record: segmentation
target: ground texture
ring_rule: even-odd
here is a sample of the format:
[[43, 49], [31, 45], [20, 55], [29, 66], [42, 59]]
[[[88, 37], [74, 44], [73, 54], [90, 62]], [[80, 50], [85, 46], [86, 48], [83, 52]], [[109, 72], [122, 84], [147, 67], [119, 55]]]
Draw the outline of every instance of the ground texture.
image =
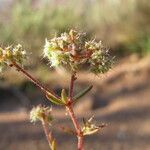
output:
[[[78, 121], [82, 121], [82, 117], [88, 118], [94, 114], [97, 123], [105, 122], [109, 125], [99, 133], [85, 138], [85, 150], [150, 150], [150, 58], [139, 59], [133, 55], [131, 58], [126, 59], [121, 62], [111, 71], [106, 75], [102, 77], [96, 77], [89, 74], [81, 73], [78, 83], [81, 87], [87, 84], [91, 83], [95, 86], [90, 94], [81, 101], [76, 104], [75, 109], [76, 113], [80, 116]], [[0, 104], [0, 150], [48, 150], [48, 146], [40, 124], [35, 125], [30, 123], [28, 114], [28, 110], [33, 104], [29, 102], [31, 98], [35, 98], [37, 94], [31, 96], [25, 95], [13, 88], [9, 89], [1, 87], [0, 96], [1, 103]], [[54, 131], [55, 136], [58, 140], [58, 149], [63, 150], [76, 150], [76, 139], [59, 130]], [[55, 122], [56, 125], [63, 125], [68, 124], [68, 126], [72, 127], [69, 117], [65, 115], [65, 111], [57, 107], [52, 108], [56, 117]], [[67, 87], [66, 81], [64, 84], [65, 77], [59, 83], [65, 87]], [[15, 100], [15, 93], [19, 97]], [[37, 100], [40, 96], [43, 102], [43, 97], [38, 95]], [[19, 98], [23, 98], [20, 101]], [[38, 104], [41, 101], [37, 101]], [[59, 88], [55, 90], [59, 90]]]

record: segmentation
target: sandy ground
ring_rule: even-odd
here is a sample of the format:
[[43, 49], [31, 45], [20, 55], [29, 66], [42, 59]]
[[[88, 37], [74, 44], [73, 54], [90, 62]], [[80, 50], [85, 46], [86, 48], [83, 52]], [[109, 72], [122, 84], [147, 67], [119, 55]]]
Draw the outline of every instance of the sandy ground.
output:
[[[99, 123], [104, 122], [108, 123], [108, 126], [97, 134], [90, 136], [85, 137], [85, 150], [150, 150], [150, 77], [150, 58], [147, 58], [140, 60], [133, 58], [127, 62], [124, 61], [115, 67], [109, 74], [101, 78], [104, 80], [94, 78], [90, 75], [86, 74], [86, 79], [84, 73], [82, 73], [79, 82], [83, 85], [91, 82], [96, 86], [91, 93], [80, 102], [76, 104], [75, 108], [76, 114], [80, 115], [79, 122], [84, 117], [88, 118], [94, 114], [96, 122]], [[0, 105], [0, 150], [48, 150], [48, 146], [40, 124], [35, 125], [30, 123], [29, 119], [28, 111], [23, 104], [13, 103], [13, 97], [9, 97], [9, 101], [4, 101]], [[76, 138], [73, 137], [59, 130], [54, 130], [54, 134], [58, 141], [58, 149], [63, 150], [76, 150]], [[55, 115], [55, 124], [60, 125], [66, 125], [71, 126], [69, 117], [65, 115], [65, 111], [55, 106], [53, 110]], [[2, 101], [2, 93], [0, 93], [0, 98]], [[10, 108], [5, 110], [6, 107]]]

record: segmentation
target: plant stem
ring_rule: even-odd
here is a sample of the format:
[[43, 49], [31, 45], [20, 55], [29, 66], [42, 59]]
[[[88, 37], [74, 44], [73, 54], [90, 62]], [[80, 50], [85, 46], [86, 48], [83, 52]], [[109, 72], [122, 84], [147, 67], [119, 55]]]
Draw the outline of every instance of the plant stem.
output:
[[72, 106], [70, 105], [71, 106], [67, 106], [67, 109], [71, 118], [72, 121], [76, 131], [78, 140], [78, 150], [83, 150], [83, 134], [77, 120], [74, 113]]
[[[13, 61], [11, 65], [10, 63], [11, 68], [13, 65], [17, 70], [22, 72], [26, 77], [38, 87], [45, 93], [49, 93], [56, 97], [58, 97], [46, 87], [33, 77], [25, 70], [15, 62]], [[42, 124], [44, 131], [45, 134], [50, 148], [51, 149], [53, 150], [52, 144], [54, 140], [52, 137], [52, 134], [49, 130], [48, 126], [48, 122], [44, 120], [43, 119]]]
[[71, 76], [70, 86], [69, 89], [70, 87], [69, 92], [69, 101], [72, 101], [74, 88], [74, 82], [76, 79], [76, 73], [73, 73]]
[[84, 149], [83, 146], [84, 142], [83, 144], [83, 134], [82, 136], [78, 136], [78, 150], [83, 150]]
[[14, 66], [17, 70], [22, 72], [26, 77], [38, 87], [45, 93], [49, 93], [56, 97], [57, 97], [55, 94], [42, 84], [36, 79], [32, 76], [25, 70], [15, 62], [13, 61], [11, 65], [9, 66]]
[[[10, 63], [11, 68], [13, 65], [17, 70], [22, 72], [26, 77], [38, 87], [45, 93], [47, 93], [51, 94], [55, 97], [57, 98], [57, 96], [46, 87], [37, 80], [32, 76], [25, 70], [15, 62], [13, 61], [11, 65]], [[46, 136], [50, 149], [55, 150], [55, 148], [53, 148], [52, 143], [53, 145], [54, 139], [52, 138], [52, 134], [49, 130], [48, 126], [48, 122], [44, 120], [42, 122], [42, 127], [43, 125], [44, 132]]]
[[48, 126], [48, 122], [44, 120], [42, 122], [42, 127], [43, 125], [44, 132], [46, 136], [50, 149], [52, 149], [52, 143], [53, 141], [52, 134], [49, 130]]
[[70, 103], [66, 106], [66, 107], [70, 116], [76, 131], [78, 140], [78, 150], [83, 150], [83, 134], [81, 130], [80, 126], [76, 118], [73, 110], [72, 104], [71, 101], [72, 103], [73, 92], [74, 86], [74, 82], [76, 79], [75, 73], [73, 73], [71, 77], [70, 85], [69, 96], [68, 102]]

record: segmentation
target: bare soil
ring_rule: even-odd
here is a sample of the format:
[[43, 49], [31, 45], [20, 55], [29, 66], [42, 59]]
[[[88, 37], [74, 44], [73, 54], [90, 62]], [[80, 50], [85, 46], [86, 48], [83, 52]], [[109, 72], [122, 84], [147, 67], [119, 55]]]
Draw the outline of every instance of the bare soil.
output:
[[[81, 87], [91, 83], [95, 86], [90, 94], [82, 99], [82, 100], [75, 105], [75, 111], [79, 118], [78, 118], [81, 122], [83, 117], [88, 118], [94, 114], [95, 118], [97, 124], [103, 122], [108, 123], [108, 126], [97, 134], [85, 137], [85, 150], [150, 150], [150, 57], [140, 59], [134, 56], [131, 57], [127, 58], [115, 66], [114, 69], [104, 76], [98, 77], [82, 72], [79, 77], [79, 80], [77, 84], [77, 88], [80, 89]], [[35, 98], [40, 99], [41, 97], [42, 101], [38, 100], [35, 103], [43, 102], [44, 97], [37, 93], [35, 95], [18, 95], [18, 99], [14, 97], [14, 89], [10, 89], [0, 88], [0, 101], [1, 99], [0, 108], [0, 150], [49, 150], [48, 146], [40, 124], [31, 124], [29, 120], [29, 109], [34, 103], [25, 102], [28, 99]], [[57, 129], [53, 131], [56, 138], [58, 141], [58, 150], [76, 150], [76, 138]], [[65, 115], [65, 111], [57, 106], [53, 108], [55, 117], [54, 124], [57, 125], [66, 125], [72, 127], [69, 117]], [[62, 77], [59, 82], [63, 87], [67, 87], [68, 83], [64, 82], [66, 77]], [[23, 96], [23, 100], [19, 100], [19, 96]], [[58, 77], [56, 73], [53, 76]]]

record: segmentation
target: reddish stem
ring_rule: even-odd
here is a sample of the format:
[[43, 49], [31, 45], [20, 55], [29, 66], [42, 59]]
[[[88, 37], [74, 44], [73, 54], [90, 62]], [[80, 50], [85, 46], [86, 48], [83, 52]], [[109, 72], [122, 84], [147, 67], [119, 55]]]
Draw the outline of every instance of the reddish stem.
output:
[[69, 114], [70, 116], [76, 131], [78, 140], [78, 150], [83, 150], [83, 134], [81, 130], [80, 126], [76, 118], [72, 107], [72, 102], [71, 104], [73, 96], [74, 82], [76, 79], [75, 72], [74, 75], [73, 73], [71, 77], [70, 88], [69, 93], [69, 97], [68, 101], [69, 101], [68, 105], [66, 106]]
[[[13, 67], [17, 68], [18, 71], [20, 71], [31, 81], [45, 93], [47, 93], [47, 92], [52, 94], [53, 96], [58, 97], [56, 96], [55, 95], [55, 94], [50, 91], [48, 91], [50, 90], [46, 87], [33, 77], [21, 67], [15, 62], [11, 62], [13, 63], [9, 66], [15, 66]], [[52, 134], [49, 130], [48, 126], [48, 122], [44, 120], [43, 119], [42, 123], [45, 134], [50, 148], [52, 148], [52, 143], [54, 139], [52, 138]]]
[[73, 95], [74, 86], [74, 82], [76, 79], [76, 73], [73, 73], [71, 77], [70, 85], [69, 94], [69, 101], [72, 101]]
[[75, 128], [77, 132], [77, 134], [80, 134], [81, 130], [80, 132], [80, 127], [78, 123], [73, 110], [71, 106], [67, 106], [69, 114], [73, 123]]
[[44, 131], [45, 134], [49, 145], [50, 149], [52, 149], [52, 143], [54, 139], [52, 138], [52, 134], [49, 130], [48, 126], [48, 122], [44, 120], [43, 119], [42, 123]]
[[[77, 135], [78, 139], [78, 150], [83, 150], [83, 134], [80, 127], [78, 122], [76, 118], [72, 107], [72, 103], [71, 102], [72, 102], [73, 94], [74, 82], [76, 79], [75, 73], [73, 73], [73, 75], [71, 77], [70, 87], [69, 96], [68, 102], [70, 102], [67, 106], [66, 106], [72, 121], [76, 130]], [[25, 76], [37, 86], [45, 93], [47, 93], [47, 92], [52, 94], [53, 96], [57, 97], [53, 92], [49, 91], [49, 89], [43, 85], [37, 80], [33, 77], [21, 67], [15, 62], [11, 62], [13, 63], [9, 66], [13, 66], [18, 69], [17, 70], [22, 72]], [[49, 134], [48, 126], [43, 121], [43, 126], [45, 134], [49, 143], [50, 146], [51, 144], [52, 137], [50, 132]]]
[[13, 63], [9, 66], [15, 66], [13, 67], [17, 68], [17, 70], [22, 72], [26, 77], [38, 87], [45, 93], [51, 93], [53, 96], [58, 97], [46, 87], [33, 77], [27, 72], [25, 71], [27, 70], [25, 70], [15, 62], [11, 62]]
[[84, 150], [83, 145], [84, 145], [83, 140], [83, 134], [82, 136], [78, 136], [78, 150]]
[[75, 128], [77, 134], [78, 142], [78, 150], [83, 150], [83, 134], [80, 127], [76, 118], [73, 110], [71, 105], [69, 106], [67, 106], [68, 111], [70, 116]]

